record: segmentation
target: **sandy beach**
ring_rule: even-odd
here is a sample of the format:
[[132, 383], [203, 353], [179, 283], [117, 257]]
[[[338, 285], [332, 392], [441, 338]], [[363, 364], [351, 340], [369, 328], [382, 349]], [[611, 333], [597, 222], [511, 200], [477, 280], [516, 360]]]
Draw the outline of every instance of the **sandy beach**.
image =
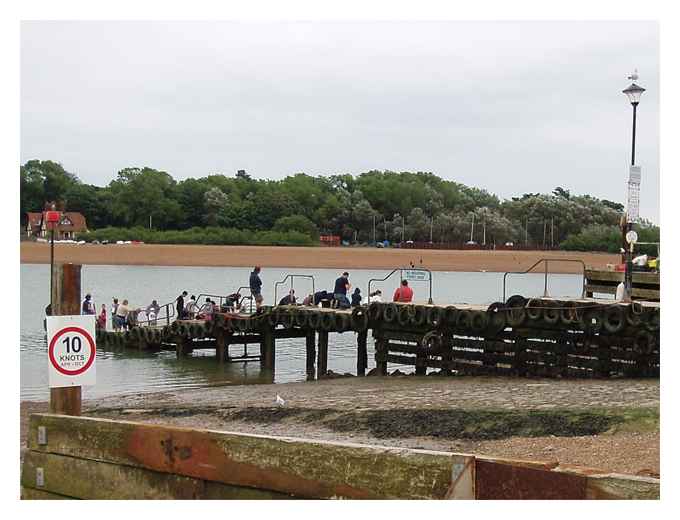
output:
[[[554, 251], [481, 251], [390, 249], [344, 247], [338, 248], [316, 247], [233, 246], [177, 245], [135, 244], [126, 245], [56, 244], [55, 249], [55, 261], [97, 265], [209, 266], [247, 267], [251, 266], [300, 268], [307, 267], [346, 269], [392, 269], [396, 267], [408, 266], [410, 262], [434, 271], [489, 272], [523, 271], [542, 258], [581, 259], [588, 267], [601, 268], [620, 262], [620, 255], [601, 253], [589, 253]], [[20, 246], [21, 263], [49, 263], [49, 245], [44, 243], [22, 242]], [[581, 268], [579, 264], [569, 263], [553, 263], [550, 267], [551, 273], [579, 273]]]
[[[490, 377], [392, 377], [345, 378], [310, 382], [258, 385], [205, 387], [174, 392], [136, 393], [84, 401], [82, 414], [87, 416], [219, 430], [425, 449], [574, 464], [630, 474], [658, 475], [660, 471], [659, 431], [659, 379], [581, 380], [537, 379]], [[47, 411], [47, 403], [23, 401], [21, 405], [21, 447], [25, 449], [28, 414]], [[626, 419], [600, 425], [596, 431], [581, 431], [574, 421], [580, 417], [583, 425], [589, 427], [599, 423], [610, 413]], [[538, 424], [539, 431], [528, 432], [526, 424], [542, 414], [547, 422]], [[275, 406], [276, 394], [282, 395], [286, 403], [282, 409]], [[519, 421], [526, 426], [512, 426]]]

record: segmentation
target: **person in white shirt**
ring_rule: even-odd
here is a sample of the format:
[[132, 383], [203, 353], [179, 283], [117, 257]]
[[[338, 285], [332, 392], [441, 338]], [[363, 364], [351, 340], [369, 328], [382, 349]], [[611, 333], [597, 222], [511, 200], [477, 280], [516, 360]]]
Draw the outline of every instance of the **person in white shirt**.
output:
[[185, 305], [185, 311], [186, 319], [195, 319], [196, 314], [198, 310], [196, 299], [195, 295], [192, 295]]
[[379, 289], [369, 294], [368, 303], [370, 303], [375, 302], [382, 303], [382, 293]]

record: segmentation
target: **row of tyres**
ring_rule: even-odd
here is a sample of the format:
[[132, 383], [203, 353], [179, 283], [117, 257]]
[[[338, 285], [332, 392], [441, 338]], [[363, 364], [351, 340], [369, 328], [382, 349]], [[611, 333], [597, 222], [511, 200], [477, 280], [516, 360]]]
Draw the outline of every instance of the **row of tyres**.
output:
[[369, 323], [376, 326], [383, 322], [405, 328], [442, 328], [457, 332], [480, 332], [485, 331], [492, 334], [503, 330], [507, 327], [516, 328], [539, 328], [581, 330], [592, 332], [614, 334], [633, 333], [641, 329], [657, 333], [660, 323], [659, 307], [645, 307], [638, 303], [626, 304], [613, 303], [609, 304], [568, 300], [527, 299], [518, 295], [512, 297], [504, 304], [500, 302], [493, 303], [484, 310], [461, 308], [452, 305], [444, 307], [440, 306], [373, 302], [368, 308]]
[[405, 330], [412, 329], [438, 329], [461, 333], [473, 333], [477, 335], [488, 335], [500, 332], [507, 327], [506, 312], [499, 312], [503, 309], [500, 304], [493, 304], [486, 310], [461, 309], [451, 305], [445, 307], [439, 306], [372, 302], [368, 308], [368, 315], [370, 326], [380, 326], [381, 322], [393, 328], [397, 327]]
[[509, 298], [505, 306], [505, 311], [508, 316], [508, 325], [515, 328], [536, 326], [560, 329], [580, 330], [593, 333], [613, 335], [632, 335], [642, 330], [657, 334], [660, 327], [660, 309], [656, 306], [644, 306], [638, 302], [627, 304], [615, 302], [611, 303], [603, 303], [581, 300], [532, 299], [527, 299], [517, 294]]
[[297, 328], [328, 332], [362, 331], [368, 329], [368, 316], [365, 307], [354, 307], [351, 312], [343, 311], [325, 311], [313, 308], [298, 306], [282, 306], [271, 310], [265, 315], [269, 326], [274, 328], [280, 325], [287, 329]]

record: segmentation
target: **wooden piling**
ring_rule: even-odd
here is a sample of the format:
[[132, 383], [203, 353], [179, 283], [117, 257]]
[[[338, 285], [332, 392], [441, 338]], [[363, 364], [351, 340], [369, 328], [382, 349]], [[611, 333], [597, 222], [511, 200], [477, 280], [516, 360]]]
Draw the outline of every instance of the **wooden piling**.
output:
[[316, 332], [312, 329], [308, 329], [306, 337], [306, 368], [307, 380], [315, 380], [316, 344]]
[[318, 349], [317, 372], [317, 379], [327, 374], [328, 348], [328, 331], [320, 331], [318, 339]]
[[379, 331], [374, 331], [375, 345], [375, 353], [376, 369], [377, 375], [382, 376], [387, 376], [387, 341], [382, 335]]
[[216, 343], [216, 355], [218, 363], [224, 363], [226, 355], [226, 350], [225, 331], [221, 328], [217, 328], [215, 333]]
[[273, 375], [275, 371], [275, 340], [272, 327], [264, 327], [261, 334], [261, 342], [260, 346], [262, 355], [263, 362], [262, 364], [264, 369], [270, 371]]
[[[77, 264], [67, 263], [65, 264], [56, 264], [53, 271], [54, 281], [52, 288], [51, 303], [52, 315], [56, 316], [65, 315], [79, 315], [81, 298], [81, 265]], [[82, 390], [80, 386], [72, 387], [50, 388], [50, 412], [55, 414], [81, 416], [82, 404]]]
[[426, 363], [427, 361], [427, 355], [420, 348], [416, 354], [415, 369], [415, 375], [419, 375], [422, 376], [426, 375], [427, 367]]
[[367, 342], [368, 330], [364, 330], [359, 332], [357, 336], [357, 376], [361, 377], [365, 376], [365, 372], [367, 368]]

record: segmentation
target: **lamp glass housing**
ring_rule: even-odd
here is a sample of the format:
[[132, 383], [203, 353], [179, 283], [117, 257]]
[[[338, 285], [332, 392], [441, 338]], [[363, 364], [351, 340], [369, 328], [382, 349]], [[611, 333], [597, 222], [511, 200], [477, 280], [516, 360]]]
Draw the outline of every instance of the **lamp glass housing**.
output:
[[622, 91], [628, 97], [631, 104], [636, 105], [639, 103], [641, 95], [646, 89], [643, 88], [634, 83], [632, 83], [629, 87]]

